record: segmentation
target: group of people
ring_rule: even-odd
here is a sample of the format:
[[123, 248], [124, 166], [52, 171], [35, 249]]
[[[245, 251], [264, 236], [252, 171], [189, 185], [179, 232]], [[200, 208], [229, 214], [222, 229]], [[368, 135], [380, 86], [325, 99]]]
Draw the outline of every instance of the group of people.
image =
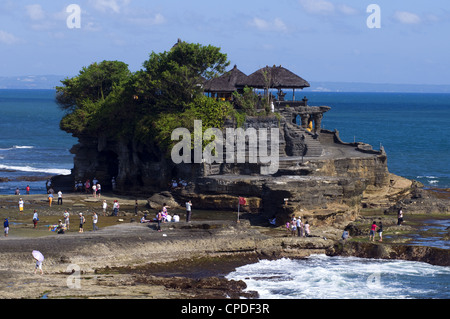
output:
[[[140, 221], [142, 223], [146, 223], [154, 221], [157, 222], [157, 231], [161, 233], [161, 224], [167, 222], [177, 222], [181, 221], [179, 215], [175, 214], [173, 216], [169, 214], [168, 209], [171, 207], [164, 203], [163, 204], [162, 209], [158, 212], [153, 220], [148, 220], [147, 218], [147, 214], [144, 214]], [[193, 202], [189, 201], [185, 203], [186, 207], [186, 222], [190, 222], [191, 221], [192, 211], [192, 203]]]
[[92, 183], [90, 179], [86, 180], [84, 184], [83, 184], [81, 180], [77, 181], [75, 181], [74, 190], [77, 192], [83, 192], [83, 187], [86, 194], [92, 193], [94, 197], [101, 197], [102, 188], [101, 185], [96, 177], [92, 180]]
[[[27, 195], [31, 194], [30, 193], [31, 188], [30, 187], [28, 184], [25, 189]], [[15, 195], [21, 195], [20, 191], [21, 190], [17, 187], [15, 191]]]
[[302, 222], [301, 217], [295, 218], [297, 217], [293, 216], [292, 217], [291, 221], [286, 223], [286, 228], [289, 233], [293, 236], [303, 237], [307, 237], [311, 236], [310, 227], [308, 221], [305, 221], [305, 223]]

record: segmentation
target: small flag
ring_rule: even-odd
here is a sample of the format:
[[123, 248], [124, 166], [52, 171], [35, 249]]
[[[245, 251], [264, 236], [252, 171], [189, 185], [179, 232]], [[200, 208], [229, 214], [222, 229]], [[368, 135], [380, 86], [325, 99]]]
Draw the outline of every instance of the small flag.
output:
[[246, 205], [246, 199], [243, 197], [239, 197], [239, 204], [242, 205]]

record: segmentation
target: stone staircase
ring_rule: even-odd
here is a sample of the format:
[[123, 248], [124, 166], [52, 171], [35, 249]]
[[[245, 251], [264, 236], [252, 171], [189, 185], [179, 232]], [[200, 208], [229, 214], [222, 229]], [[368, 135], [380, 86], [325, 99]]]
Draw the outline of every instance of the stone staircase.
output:
[[288, 128], [298, 137], [304, 136], [304, 141], [307, 146], [307, 148], [305, 156], [312, 157], [317, 157], [321, 156], [323, 152], [323, 148], [318, 139], [318, 138], [314, 137], [314, 134], [310, 132], [299, 126], [288, 123]]

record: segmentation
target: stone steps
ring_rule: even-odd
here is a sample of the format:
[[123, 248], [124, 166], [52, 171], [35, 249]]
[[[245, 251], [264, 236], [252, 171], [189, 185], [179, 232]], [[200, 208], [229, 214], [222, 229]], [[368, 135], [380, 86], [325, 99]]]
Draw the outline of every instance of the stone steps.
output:
[[294, 125], [289, 124], [289, 128], [299, 136], [304, 136], [305, 138], [305, 143], [307, 146], [307, 151], [305, 155], [306, 156], [314, 157], [318, 157], [322, 155], [323, 151], [323, 148], [321, 144], [317, 138], [314, 138], [312, 134], [301, 127]]

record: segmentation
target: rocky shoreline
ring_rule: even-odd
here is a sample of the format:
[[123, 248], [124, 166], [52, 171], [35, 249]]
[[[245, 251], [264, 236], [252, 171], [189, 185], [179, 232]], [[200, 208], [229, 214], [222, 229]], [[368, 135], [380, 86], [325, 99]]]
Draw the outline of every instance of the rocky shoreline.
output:
[[[25, 195], [25, 212], [20, 215], [16, 206], [17, 196], [0, 196], [0, 214], [2, 218], [8, 217], [12, 225], [8, 237], [0, 238], [0, 288], [3, 299], [36, 299], [40, 298], [57, 299], [73, 298], [104, 299], [194, 299], [257, 298], [257, 292], [246, 291], [245, 282], [228, 280], [224, 276], [237, 267], [263, 259], [288, 258], [304, 258], [312, 254], [319, 254], [414, 260], [449, 266], [449, 250], [409, 244], [400, 240], [409, 232], [415, 232], [423, 219], [435, 216], [447, 219], [449, 211], [430, 212], [431, 207], [448, 207], [448, 197], [439, 192], [438, 198], [432, 191], [422, 190], [411, 193], [400, 201], [407, 211], [407, 224], [400, 229], [395, 225], [395, 214], [389, 209], [360, 210], [356, 217], [349, 221], [332, 224], [318, 218], [312, 228], [313, 237], [304, 238], [292, 237], [283, 226], [267, 227], [257, 214], [245, 213], [237, 223], [234, 213], [224, 213], [225, 218], [213, 216], [213, 212], [194, 213], [193, 222], [185, 223], [181, 215], [181, 223], [163, 223], [162, 232], [157, 232], [155, 223], [142, 224], [137, 221], [144, 213], [153, 214], [153, 210], [149, 209], [144, 198], [139, 199], [138, 217], [134, 213], [135, 198], [121, 197], [121, 214], [117, 217], [101, 215], [99, 200], [84, 194], [69, 194], [64, 197], [64, 204], [49, 207], [44, 195]], [[373, 218], [381, 219], [388, 228], [386, 234], [391, 236], [382, 243], [368, 242], [364, 232]], [[48, 230], [48, 224], [56, 223], [66, 208], [71, 212], [71, 229], [63, 235], [58, 235]], [[43, 267], [44, 275], [35, 275], [31, 250], [41, 250], [45, 257]], [[78, 233], [77, 212], [82, 212], [88, 215], [84, 233]], [[95, 210], [100, 214], [99, 231], [91, 231], [90, 213]], [[33, 229], [31, 218], [33, 208], [41, 214], [38, 229]], [[341, 239], [342, 231], [346, 228], [350, 230], [351, 238], [344, 244]], [[102, 198], [110, 202], [119, 196], [108, 194]], [[408, 215], [413, 206], [415, 215]]]

